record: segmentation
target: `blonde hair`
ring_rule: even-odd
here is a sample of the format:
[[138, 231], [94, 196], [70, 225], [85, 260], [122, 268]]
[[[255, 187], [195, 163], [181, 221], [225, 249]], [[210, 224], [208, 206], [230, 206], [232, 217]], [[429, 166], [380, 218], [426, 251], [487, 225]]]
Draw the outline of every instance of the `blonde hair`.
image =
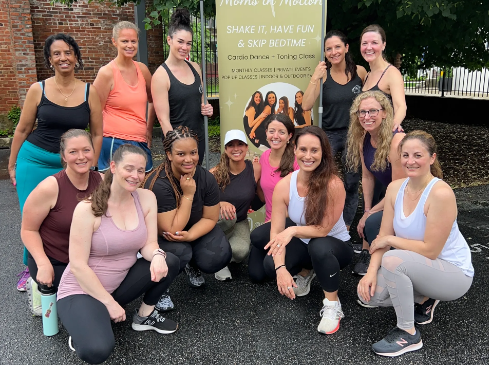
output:
[[139, 29], [134, 23], [127, 21], [120, 21], [122, 22], [118, 22], [113, 28], [113, 32], [112, 36], [116, 41], [118, 38], [121, 30], [126, 29], [131, 29], [135, 30], [139, 39]]
[[[424, 131], [420, 130], [415, 130], [406, 134], [399, 144], [398, 148], [399, 154], [401, 154], [402, 148], [407, 141], [416, 139], [422, 143], [431, 156], [437, 153], [437, 146], [435, 141], [432, 135]], [[440, 163], [439, 162], [437, 154], [434, 163], [430, 166], [430, 171], [432, 175], [442, 180], [443, 175]]]
[[380, 126], [378, 144], [374, 157], [374, 161], [370, 167], [371, 171], [383, 171], [387, 168], [391, 142], [393, 134], [392, 132], [393, 126], [393, 109], [390, 101], [386, 95], [380, 91], [369, 91], [361, 93], [357, 96], [352, 105], [350, 111], [350, 124], [348, 132], [347, 151], [347, 166], [353, 170], [357, 171], [361, 164], [362, 147], [366, 132], [360, 122], [357, 114], [361, 102], [366, 99], [373, 98], [378, 102], [386, 113], [386, 117], [382, 121]]

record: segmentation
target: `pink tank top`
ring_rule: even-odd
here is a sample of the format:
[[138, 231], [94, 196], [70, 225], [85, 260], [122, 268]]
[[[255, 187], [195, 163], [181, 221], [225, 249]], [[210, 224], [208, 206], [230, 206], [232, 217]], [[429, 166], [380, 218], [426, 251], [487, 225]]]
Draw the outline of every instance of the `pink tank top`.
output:
[[146, 118], [147, 100], [146, 82], [137, 62], [133, 61], [137, 71], [138, 78], [138, 82], [136, 86], [132, 86], [127, 84], [113, 59], [110, 63], [112, 67], [114, 85], [107, 98], [103, 113], [103, 136], [139, 142], [146, 142]]
[[[147, 238], [147, 229], [139, 199], [138, 192], [132, 193], [137, 210], [139, 225], [133, 230], [122, 230], [117, 227], [110, 216], [109, 212], [101, 217], [101, 223], [98, 229], [93, 233], [88, 265], [96, 275], [107, 292], [110, 293], [117, 289], [126, 276], [129, 270], [135, 263], [137, 259], [137, 252], [146, 244]], [[70, 269], [69, 263], [62, 276], [58, 289], [57, 299], [59, 300], [70, 295], [81, 294], [86, 294], [81, 287]]]

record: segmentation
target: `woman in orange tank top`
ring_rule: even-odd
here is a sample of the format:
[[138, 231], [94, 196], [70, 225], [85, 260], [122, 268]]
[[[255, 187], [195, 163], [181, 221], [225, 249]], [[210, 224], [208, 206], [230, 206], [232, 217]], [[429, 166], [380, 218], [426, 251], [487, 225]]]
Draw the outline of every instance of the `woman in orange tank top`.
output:
[[146, 172], [153, 168], [150, 148], [151, 144], [153, 124], [155, 119], [155, 115], [151, 93], [151, 74], [147, 66], [142, 63], [133, 60], [137, 53], [138, 47], [138, 34], [139, 30], [135, 24], [123, 20], [114, 26], [112, 42], [118, 53], [116, 58], [100, 69], [94, 83], [99, 95], [103, 111], [103, 143], [98, 165], [101, 172], [108, 169], [111, 158], [116, 149], [123, 144], [128, 143], [142, 148], [147, 154]]

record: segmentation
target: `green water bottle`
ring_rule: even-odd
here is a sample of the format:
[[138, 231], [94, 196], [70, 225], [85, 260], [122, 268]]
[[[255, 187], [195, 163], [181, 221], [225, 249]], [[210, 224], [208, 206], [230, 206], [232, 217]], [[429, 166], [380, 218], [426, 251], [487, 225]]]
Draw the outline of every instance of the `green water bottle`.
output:
[[45, 285], [38, 285], [38, 289], [41, 294], [42, 315], [43, 327], [43, 332], [45, 336], [51, 336], [55, 335], [59, 332], [58, 323], [58, 319], [56, 302], [57, 296], [57, 288], [53, 287], [49, 287]]

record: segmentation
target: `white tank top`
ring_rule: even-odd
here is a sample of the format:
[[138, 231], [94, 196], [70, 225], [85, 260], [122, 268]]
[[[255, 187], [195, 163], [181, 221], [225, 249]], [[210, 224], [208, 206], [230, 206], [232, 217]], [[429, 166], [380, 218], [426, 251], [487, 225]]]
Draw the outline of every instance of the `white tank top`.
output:
[[[305, 213], [305, 197], [300, 197], [298, 193], [297, 186], [297, 182], [298, 170], [292, 173], [290, 183], [289, 197], [288, 214], [290, 219], [298, 226], [306, 226]], [[342, 213], [339, 219], [331, 230], [327, 235], [338, 239], [345, 242], [350, 240], [350, 236], [345, 224]], [[310, 239], [305, 238], [301, 238], [302, 241], [307, 244], [309, 243]]]
[[[424, 206], [432, 188], [439, 179], [435, 177], [430, 182], [425, 188], [415, 209], [407, 218], [404, 214], [403, 205], [404, 192], [409, 179], [408, 177], [402, 184], [396, 198], [393, 225], [394, 231], [396, 236], [407, 239], [423, 241], [426, 227], [426, 217], [424, 213]], [[474, 277], [474, 269], [471, 262], [471, 254], [469, 246], [459, 230], [456, 219], [453, 224], [448, 238], [438, 258], [453, 264], [462, 269], [465, 274], [470, 277]]]

